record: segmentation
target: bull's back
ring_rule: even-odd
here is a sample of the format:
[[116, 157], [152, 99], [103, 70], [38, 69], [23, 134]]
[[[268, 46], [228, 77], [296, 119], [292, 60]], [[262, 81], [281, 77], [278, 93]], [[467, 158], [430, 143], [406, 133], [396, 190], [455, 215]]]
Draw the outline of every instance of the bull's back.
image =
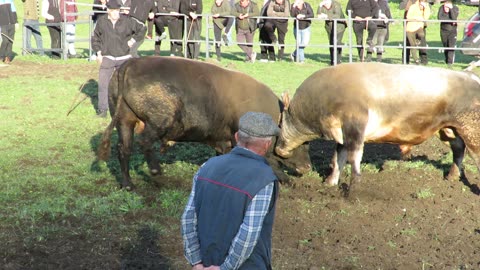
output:
[[323, 113], [328, 114], [339, 107], [348, 109], [361, 108], [365, 110], [375, 110], [396, 115], [400, 112], [406, 110], [413, 113], [417, 110], [427, 113], [445, 111], [460, 110], [465, 106], [469, 106], [473, 100], [480, 100], [480, 87], [478, 77], [467, 73], [437, 68], [430, 68], [419, 66], [413, 66], [372, 63], [354, 63], [352, 64], [343, 64], [335, 67], [323, 69], [313, 74], [303, 82], [296, 92], [292, 102], [293, 110], [299, 112], [306, 112], [305, 108], [315, 108], [322, 107]]
[[146, 57], [131, 60], [124, 66], [125, 70], [123, 91], [125, 100], [129, 106], [135, 110], [135, 114], [143, 121], [149, 121], [153, 119], [158, 119], [159, 115], [176, 115], [183, 126], [184, 130], [196, 130], [200, 129], [199, 133], [207, 134], [214, 133], [224, 136], [237, 129], [239, 116], [248, 111], [260, 111], [271, 114], [274, 119], [279, 119], [281, 102], [275, 94], [264, 84], [245, 74], [225, 69], [212, 64], [180, 58], [162, 57]]

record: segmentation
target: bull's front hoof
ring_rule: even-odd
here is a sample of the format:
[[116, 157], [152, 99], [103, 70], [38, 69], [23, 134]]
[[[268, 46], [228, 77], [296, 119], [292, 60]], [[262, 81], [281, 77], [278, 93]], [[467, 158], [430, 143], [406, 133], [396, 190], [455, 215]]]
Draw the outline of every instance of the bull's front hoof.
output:
[[450, 169], [448, 174], [445, 176], [445, 180], [450, 181], [456, 181], [460, 180], [461, 176], [461, 172], [457, 166], [453, 165]]
[[329, 176], [325, 181], [325, 184], [329, 186], [334, 186], [338, 185], [338, 179], [337, 179], [333, 177]]

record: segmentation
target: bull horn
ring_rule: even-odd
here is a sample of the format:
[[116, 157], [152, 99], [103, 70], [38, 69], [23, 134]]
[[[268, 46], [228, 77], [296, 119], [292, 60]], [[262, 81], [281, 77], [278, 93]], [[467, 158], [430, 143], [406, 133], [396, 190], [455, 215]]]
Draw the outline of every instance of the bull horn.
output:
[[282, 95], [282, 100], [284, 104], [284, 111], [288, 110], [289, 106], [290, 100], [288, 93], [289, 92], [284, 92]]

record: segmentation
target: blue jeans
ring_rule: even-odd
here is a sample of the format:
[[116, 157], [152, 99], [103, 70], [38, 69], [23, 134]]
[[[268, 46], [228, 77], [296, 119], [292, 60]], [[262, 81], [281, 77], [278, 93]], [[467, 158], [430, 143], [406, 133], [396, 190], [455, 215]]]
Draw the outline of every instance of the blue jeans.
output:
[[[295, 26], [294, 31], [294, 35], [298, 43], [298, 52], [296, 49], [293, 53], [294, 58], [296, 59], [298, 58], [299, 63], [300, 62], [304, 62], [305, 60], [304, 50], [305, 48], [308, 44], [309, 43], [311, 34], [310, 27], [308, 27], [304, 29], [298, 29], [298, 33], [297, 34], [297, 29]], [[298, 57], [297, 58], [297, 53], [298, 53]]]
[[[33, 33], [33, 35], [35, 39], [37, 47], [37, 49], [42, 50], [43, 50], [43, 42], [42, 37], [38, 23], [40, 22], [38, 20], [34, 20], [24, 19], [24, 25], [27, 24], [34, 24], [32, 25], [28, 25], [25, 27], [26, 33], [26, 46], [25, 50], [30, 51], [31, 47], [31, 37]], [[43, 51], [39, 51], [40, 56], [41, 55], [45, 55]]]

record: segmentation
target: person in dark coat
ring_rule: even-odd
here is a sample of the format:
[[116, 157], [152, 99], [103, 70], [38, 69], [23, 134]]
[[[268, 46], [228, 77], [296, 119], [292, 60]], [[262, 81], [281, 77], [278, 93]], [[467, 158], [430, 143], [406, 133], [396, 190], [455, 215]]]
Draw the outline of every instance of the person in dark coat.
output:
[[[375, 34], [377, 27], [375, 21], [371, 20], [378, 18], [378, 14], [379, 8], [377, 2], [374, 0], [349, 0], [346, 7], [346, 12], [348, 15], [350, 10], [353, 21], [353, 29], [355, 34], [359, 57], [359, 61], [365, 61], [364, 46], [368, 47], [367, 48], [367, 52], [370, 56], [366, 56], [371, 58], [371, 54], [373, 53], [374, 49], [373, 38]], [[363, 31], [367, 29], [368, 35], [364, 45], [363, 36]]]
[[327, 33], [329, 41], [330, 61], [330, 65], [335, 65], [341, 63], [342, 53], [342, 41], [345, 30], [347, 25], [345, 20], [345, 16], [342, 10], [341, 3], [336, 0], [323, 0], [319, 5], [317, 12], [317, 17], [321, 19], [325, 19], [325, 29]]
[[447, 0], [440, 7], [438, 11], [438, 20], [441, 20], [440, 33], [442, 44], [446, 49], [444, 49], [445, 61], [449, 68], [454, 63], [455, 51], [447, 48], [454, 48], [456, 44], [457, 38], [457, 21], [459, 14], [459, 7], [453, 4], [452, 0]]
[[60, 53], [61, 45], [61, 28], [60, 24], [62, 19], [61, 18], [60, 9], [58, 0], [42, 0], [42, 16], [47, 20], [44, 22], [51, 24], [46, 26], [49, 32], [51, 41], [51, 49], [56, 51], [52, 51], [52, 58], [57, 59], [61, 59], [61, 51]]
[[310, 4], [301, 0], [295, 0], [291, 8], [291, 16], [295, 18], [294, 23], [294, 34], [297, 41], [298, 47], [298, 52], [296, 49], [291, 55], [292, 62], [297, 60], [301, 63], [304, 63], [305, 59], [304, 50], [308, 44], [310, 40], [311, 33], [310, 29], [311, 21], [310, 19], [314, 17], [314, 13], [312, 8]]
[[210, 269], [214, 270], [227, 269], [237, 269], [241, 270], [254, 269], [272, 269], [271, 260], [271, 245], [272, 229], [279, 186], [277, 178], [272, 169], [264, 157], [272, 143], [273, 137], [279, 134], [279, 128], [270, 115], [258, 112], [247, 112], [239, 119], [239, 129], [235, 134], [237, 145], [230, 153], [212, 158], [205, 162], [194, 176], [192, 189], [188, 202], [181, 219], [185, 256], [194, 269]]
[[166, 26], [168, 29], [170, 40], [170, 56], [182, 56], [182, 47], [183, 27], [183, 22], [179, 13], [180, 9], [180, 0], [156, 0], [156, 13], [160, 13], [163, 15], [156, 15], [152, 23], [151, 27], [148, 31], [151, 39], [151, 34], [154, 22], [155, 28], [155, 55], [160, 55], [161, 43], [167, 36], [165, 29]]
[[[227, 47], [229, 42], [228, 38], [227, 33], [229, 33], [234, 21], [235, 20], [231, 17], [231, 8], [230, 3], [226, 0], [215, 0], [214, 4], [212, 5], [211, 10], [213, 20], [213, 24], [215, 41], [215, 49], [218, 62], [221, 61], [221, 45], [222, 37]], [[222, 36], [223, 30], [224, 32]]]
[[[155, 5], [154, 0], [131, 0], [131, 3], [129, 12], [129, 16], [134, 19], [134, 21], [141, 25], [141, 26], [145, 28], [145, 33], [147, 29], [147, 24], [146, 26], [147, 19], [154, 19]], [[130, 53], [132, 57], [136, 58], [140, 57], [138, 53], [139, 47], [143, 44], [145, 37], [136, 42], [130, 49]]]
[[0, 22], [1, 34], [2, 40], [0, 46], [0, 58], [4, 63], [9, 64], [13, 56], [13, 51], [12, 51], [15, 33], [15, 24], [17, 24], [17, 15], [15, 6], [13, 0], [0, 0]]
[[187, 20], [186, 28], [187, 26], [187, 38], [186, 36], [187, 44], [187, 50], [186, 57], [192, 59], [198, 59], [200, 52], [200, 43], [201, 33], [202, 19], [201, 15], [203, 11], [203, 4], [202, 0], [180, 0], [180, 13], [181, 13], [187, 16], [183, 18]]
[[[384, 51], [385, 51], [383, 46], [386, 41], [387, 43], [389, 32], [389, 19], [393, 19], [390, 10], [389, 5], [387, 0], [376, 0], [379, 6], [379, 12], [378, 19], [380, 19], [383, 21], [376, 21], [377, 27], [373, 40], [373, 42], [376, 46], [377, 62], [381, 62], [382, 60]], [[371, 59], [367, 59], [367, 61], [371, 61]], [[367, 55], [370, 56], [372, 55]]]
[[120, 15], [120, 3], [110, 0], [107, 4], [107, 11], [108, 15], [100, 18], [97, 22], [92, 39], [92, 48], [97, 56], [96, 58], [100, 65], [98, 85], [98, 102], [97, 115], [103, 118], [107, 116], [108, 106], [108, 87], [110, 79], [114, 71], [127, 60], [131, 58], [130, 49], [138, 40], [144, 38], [146, 30], [142, 25], [135, 21], [132, 17]]

